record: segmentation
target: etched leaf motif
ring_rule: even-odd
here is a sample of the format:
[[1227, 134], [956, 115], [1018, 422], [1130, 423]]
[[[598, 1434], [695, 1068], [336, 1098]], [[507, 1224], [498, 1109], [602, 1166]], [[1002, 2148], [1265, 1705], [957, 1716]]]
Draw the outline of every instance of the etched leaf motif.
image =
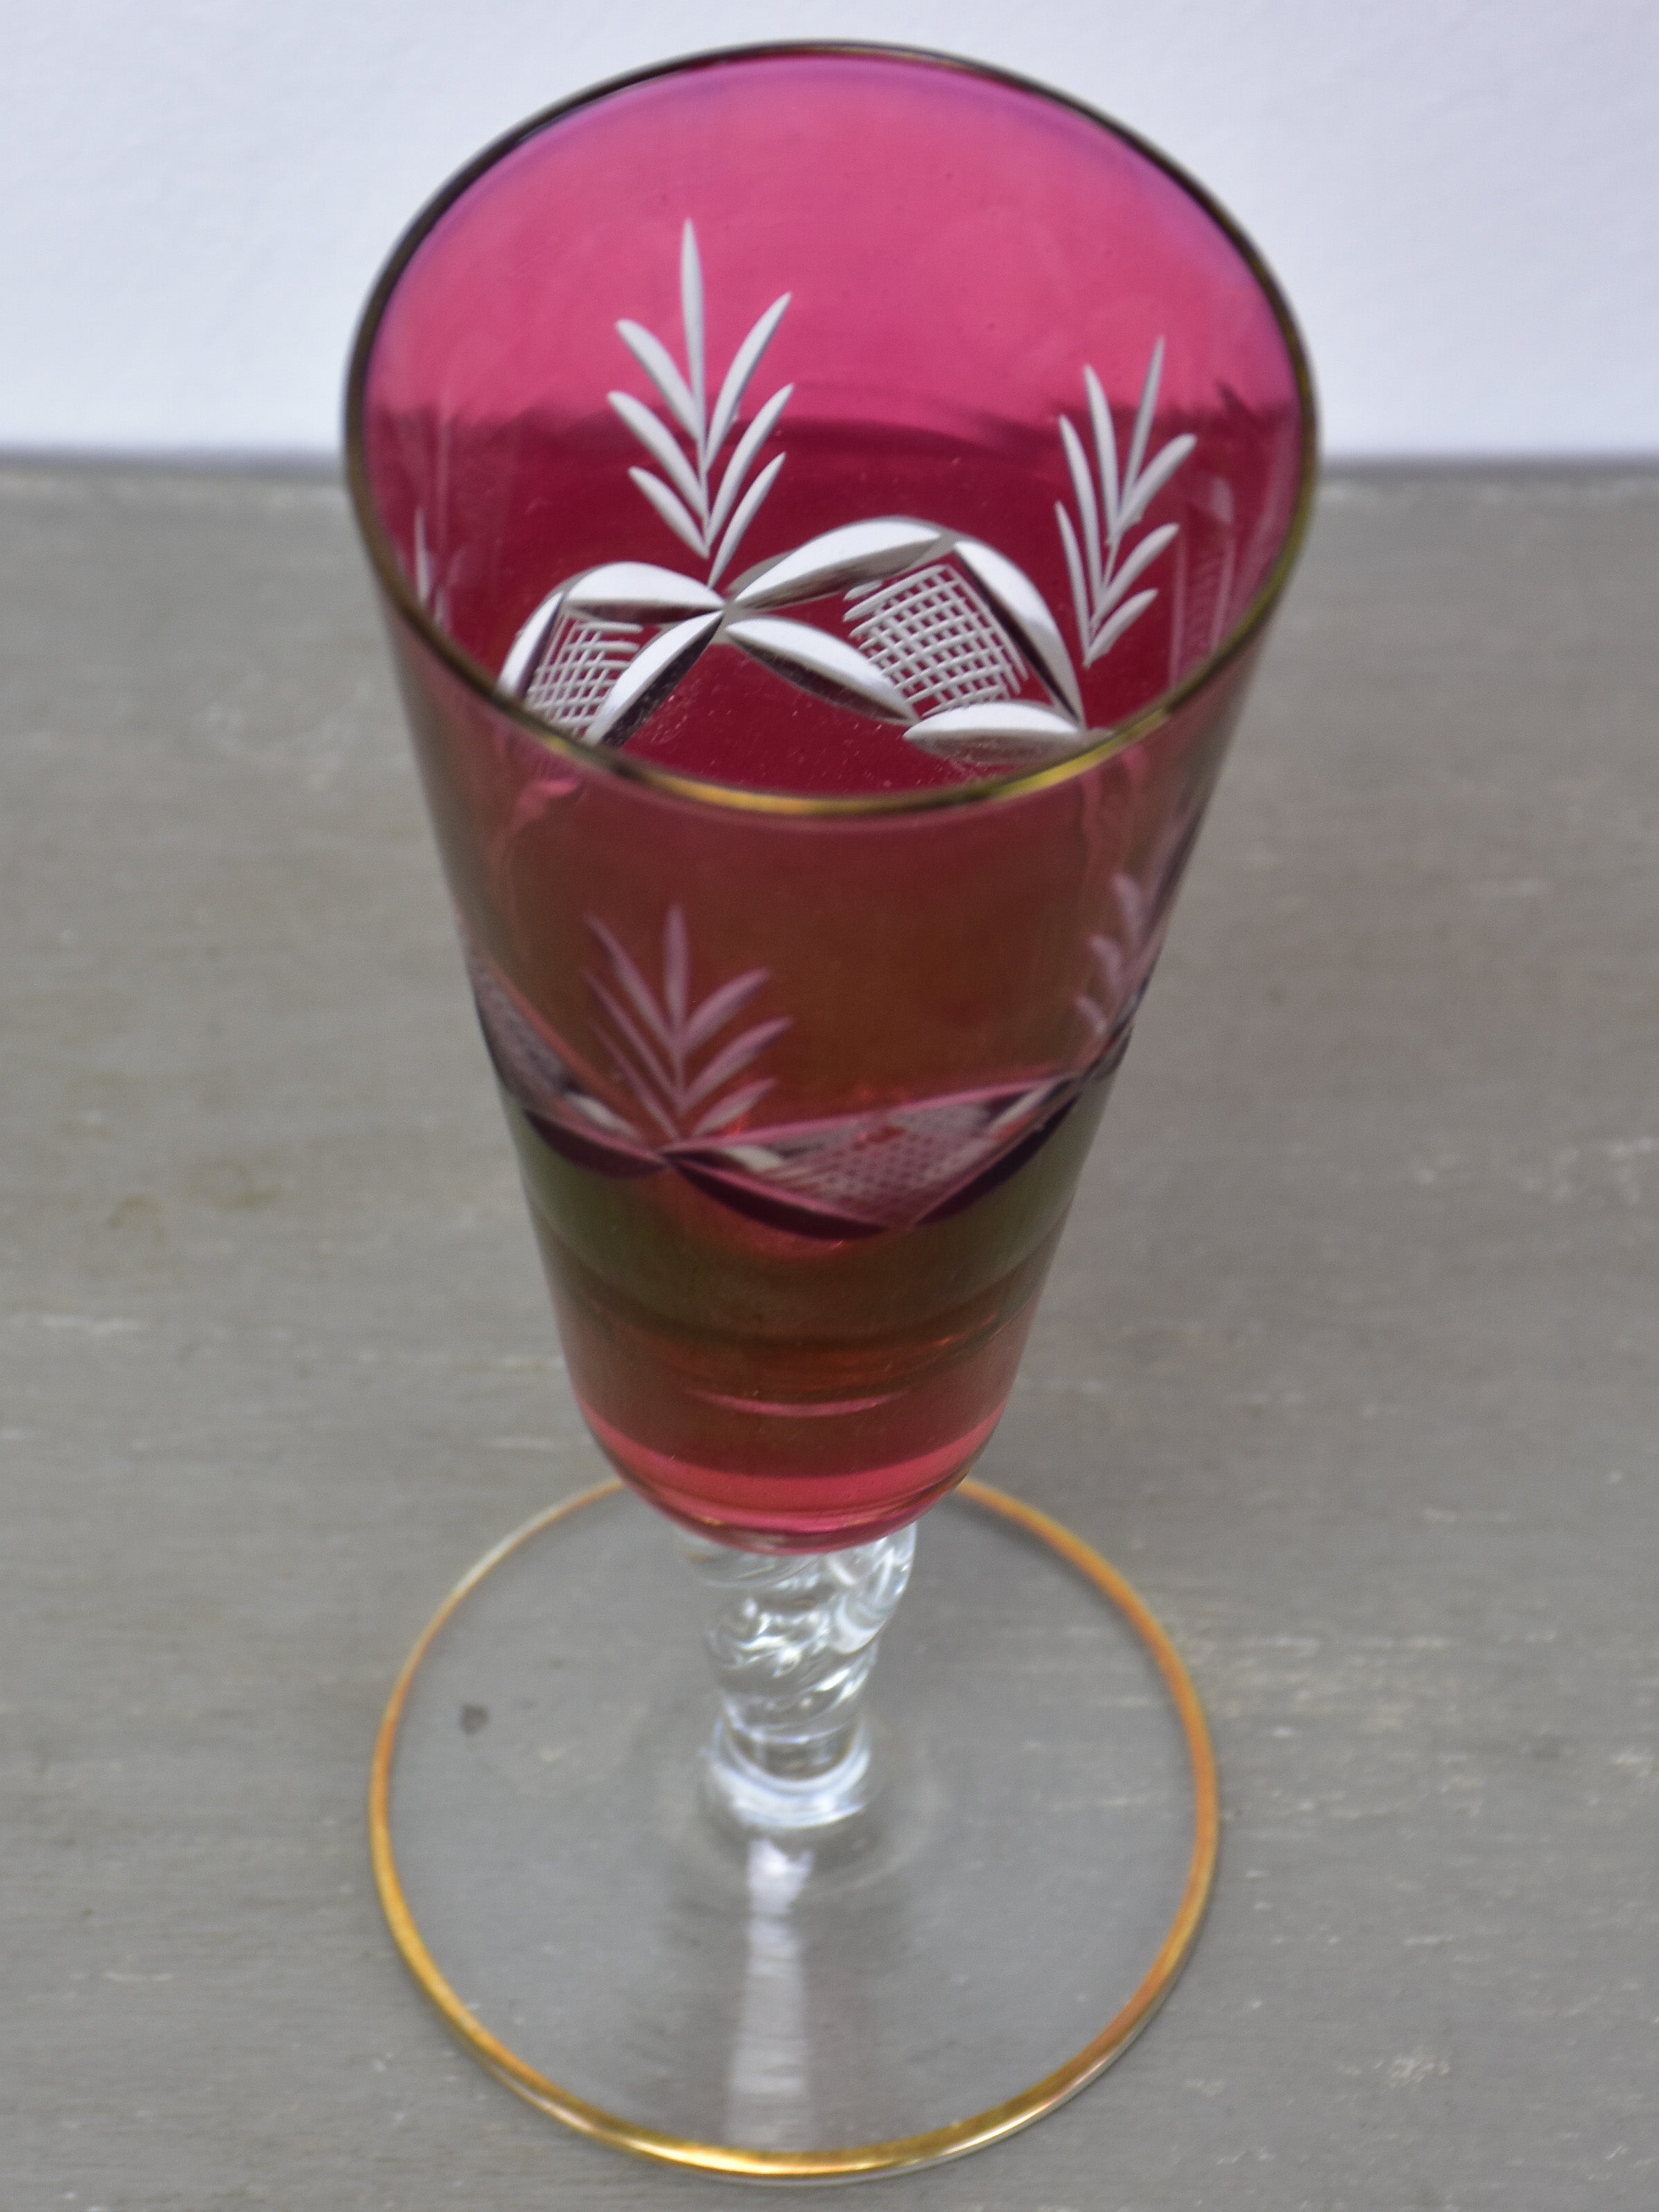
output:
[[711, 417], [708, 414], [704, 284], [694, 223], [684, 224], [681, 251], [681, 315], [686, 359], [684, 372], [657, 336], [626, 318], [615, 327], [654, 387], [676, 428], [635, 396], [617, 390], [607, 395], [611, 407], [663, 474], [633, 467], [629, 475], [665, 524], [706, 562], [711, 585], [728, 563], [778, 474], [783, 456], [775, 458], [744, 495], [749, 474], [794, 388], [787, 385], [765, 402], [728, 462], [715, 495], [710, 489], [716, 461], [732, 430], [748, 386], [789, 304], [790, 294], [781, 295], [751, 327], [728, 367]]
[[632, 659], [616, 682], [599, 714], [583, 734], [587, 744], [619, 746], [669, 695], [713, 640], [722, 619], [719, 612], [697, 617], [661, 632]]
[[732, 1019], [757, 989], [768, 980], [769, 970], [756, 969], [739, 975], [711, 994], [685, 1023], [683, 1042], [687, 1053], [695, 1053]]
[[948, 709], [924, 718], [904, 732], [908, 740], [923, 751], [986, 772], [1036, 765], [1076, 746], [1080, 732], [1070, 718], [1051, 708], [1028, 701], [1012, 700]]
[[603, 922], [590, 915], [587, 925], [606, 951], [617, 978], [643, 1019], [665, 1049], [670, 1046], [671, 1031], [646, 981], [616, 936]]
[[692, 552], [701, 555], [704, 550], [704, 535], [687, 508], [666, 484], [647, 471], [635, 466], [629, 469], [629, 477], [665, 523]]
[[1084, 382], [1097, 467], [1098, 500], [1081, 438], [1067, 416], [1060, 419], [1060, 434], [1077, 508], [1076, 524], [1062, 503], [1056, 502], [1056, 514], [1085, 668], [1103, 657], [1158, 598], [1156, 586], [1129, 596], [1130, 587], [1176, 538], [1180, 525], [1166, 523], [1129, 548], [1127, 537], [1196, 445], [1192, 434], [1181, 433], [1149, 458], [1148, 450], [1161, 382], [1165, 343], [1160, 337], [1152, 350], [1121, 475], [1110, 407], [1092, 366], [1085, 366]]
[[708, 1135], [726, 1127], [746, 1114], [773, 1086], [769, 1079], [763, 1079], [741, 1086], [720, 1101], [698, 1120], [690, 1133], [695, 1136]]
[[675, 571], [641, 562], [616, 562], [585, 572], [563, 586], [569, 605], [591, 614], [613, 619], [656, 621], [720, 611], [723, 603], [716, 593]]
[[[767, 309], [748, 334], [732, 361], [715, 406], [708, 433], [712, 450], [718, 451], [724, 442], [752, 374], [791, 301], [792, 295], [786, 292]], [[793, 386], [785, 386], [786, 396]]]
[[681, 263], [682, 319], [690, 376], [691, 394], [697, 414], [700, 437], [706, 436], [706, 401], [702, 277], [694, 227], [688, 219], [683, 228]]
[[618, 333], [647, 374], [685, 434], [695, 441], [700, 439], [701, 429], [696, 402], [682, 374], [665, 346], [651, 333], [632, 320], [622, 319], [616, 325]]
[[1026, 575], [1012, 562], [994, 549], [972, 539], [961, 538], [955, 548], [957, 556], [980, 586], [1012, 640], [1035, 669], [1051, 694], [1081, 725], [1084, 712], [1076, 678], [1057, 628], [1044, 600]]
[[787, 1017], [777, 1017], [742, 1033], [725, 1047], [684, 1089], [684, 1106], [687, 1111], [702, 1105], [746, 1068], [765, 1047], [791, 1025]]
[[1122, 481], [1123, 504], [1127, 507], [1139, 479], [1157, 403], [1164, 354], [1164, 342], [1162, 336], [1155, 342], [1144, 382]]
[[767, 969], [751, 969], [726, 981], [697, 1005], [691, 995], [691, 943], [683, 908], [672, 906], [663, 923], [661, 996], [654, 992], [614, 932], [596, 916], [587, 916], [588, 927], [609, 963], [609, 975], [587, 972], [586, 979], [603, 1018], [599, 1025], [618, 1072], [653, 1126], [671, 1139], [705, 1134], [738, 1121], [773, 1087], [773, 1078], [754, 1077], [732, 1088], [770, 1044], [793, 1025], [788, 1016], [774, 1016], [753, 1024], [702, 1057], [770, 975]]
[[696, 471], [666, 427], [651, 410], [624, 391], [611, 391], [607, 396], [610, 405], [664, 471], [680, 499], [694, 508], [699, 501], [700, 491]]
[[1089, 597], [1081, 554], [1076, 532], [1070, 516], [1063, 504], [1056, 501], [1055, 512], [1073, 594], [1073, 611], [1079, 635], [1086, 638], [1089, 628]]
[[1116, 641], [1155, 601], [1158, 595], [1156, 589], [1149, 589], [1131, 598], [1114, 612], [1097, 633], [1093, 652], [1094, 659], [1103, 658]]
[[1110, 610], [1124, 597], [1144, 570], [1178, 536], [1178, 526], [1171, 522], [1147, 534], [1122, 563], [1100, 597], [1099, 606], [1102, 612]]
[[947, 540], [948, 534], [933, 525], [905, 518], [883, 518], [843, 526], [822, 534], [769, 564], [750, 577], [734, 595], [734, 605], [757, 611], [804, 602], [860, 583], [880, 580], [910, 567]]
[[594, 996], [612, 1025], [605, 1040], [617, 1067], [642, 1107], [662, 1133], [672, 1138], [677, 1133], [676, 1125], [661, 1102], [671, 1085], [668, 1072], [661, 1066], [629, 1016], [604, 983], [590, 975], [587, 980]]
[[794, 387], [787, 384], [773, 395], [755, 416], [735, 450], [720, 484], [710, 520], [710, 531], [717, 535], [722, 528], [762, 444], [775, 426]]
[[1085, 366], [1085, 382], [1097, 453], [1103, 505], [1109, 528], [1115, 533], [1121, 529], [1120, 507], [1115, 437], [1109, 412], [1103, 388], [1091, 366]]
[[799, 687], [836, 703], [848, 705], [890, 720], [908, 724], [915, 720], [914, 710], [887, 677], [872, 661], [842, 640], [805, 624], [771, 617], [731, 621], [724, 629], [725, 639]]
[[914, 742], [924, 744], [933, 740], [993, 737], [1028, 740], [1034, 744], [1075, 743], [1079, 733], [1075, 723], [1053, 709], [1028, 701], [1013, 700], [949, 709], [924, 718], [907, 733]]
[[722, 538], [709, 572], [710, 583], [716, 581], [726, 568], [784, 465], [785, 456], [780, 453], [769, 463], [745, 495]]
[[1101, 528], [1089, 466], [1079, 437], [1068, 418], [1060, 416], [1060, 435], [1078, 505], [1091, 595], [1098, 592], [1101, 581]]
[[1170, 441], [1140, 475], [1133, 499], [1124, 507], [1121, 524], [1127, 529], [1140, 520], [1152, 499], [1194, 448], [1197, 441], [1192, 433], [1183, 433]]

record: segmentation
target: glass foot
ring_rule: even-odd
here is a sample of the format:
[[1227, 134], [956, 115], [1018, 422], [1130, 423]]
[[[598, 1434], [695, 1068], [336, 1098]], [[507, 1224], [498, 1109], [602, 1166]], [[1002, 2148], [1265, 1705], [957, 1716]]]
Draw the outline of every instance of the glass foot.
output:
[[923, 1519], [908, 1594], [889, 1623], [870, 1693], [869, 1767], [858, 1816], [793, 1837], [749, 1832], [711, 1807], [704, 1759], [718, 1698], [696, 1651], [707, 1609], [665, 1522], [615, 1485], [556, 1507], [481, 1561], [427, 1628], [392, 1695], [375, 1753], [370, 1814], [376, 1879], [393, 1935], [420, 1984], [477, 2057], [530, 2101], [592, 2136], [674, 2165], [751, 2179], [848, 2179], [927, 2164], [981, 2147], [1038, 2118], [1102, 2071], [1146, 2025], [1186, 1962], [1212, 1881], [1218, 1829], [1214, 1771], [1201, 1713], [1174, 1650], [1133, 1592], [1095, 1553], [1034, 1510], [971, 1481]]

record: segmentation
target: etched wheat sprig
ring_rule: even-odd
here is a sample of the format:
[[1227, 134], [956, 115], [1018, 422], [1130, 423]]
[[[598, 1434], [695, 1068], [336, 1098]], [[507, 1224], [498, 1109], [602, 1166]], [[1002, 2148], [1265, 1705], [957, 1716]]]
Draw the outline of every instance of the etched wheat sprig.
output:
[[681, 303], [686, 358], [684, 373], [655, 335], [628, 319], [617, 323], [618, 333], [654, 386], [674, 426], [633, 396], [616, 390], [608, 394], [610, 404], [662, 472], [631, 467], [629, 476], [664, 522], [694, 552], [708, 563], [708, 580], [711, 586], [726, 568], [783, 466], [784, 455], [777, 455], [749, 483], [754, 463], [793, 392], [793, 384], [782, 386], [755, 413], [715, 483], [715, 464], [732, 431], [746, 389], [793, 296], [785, 292], [763, 313], [737, 350], [710, 410], [707, 380], [702, 273], [694, 226], [689, 219], [684, 226], [681, 257]]
[[1099, 497], [1082, 440], [1069, 418], [1062, 415], [1059, 426], [1079, 511], [1076, 526], [1063, 503], [1056, 501], [1056, 514], [1068, 571], [1085, 667], [1104, 656], [1157, 599], [1157, 587], [1132, 591], [1148, 568], [1178, 535], [1179, 525], [1166, 523], [1129, 545], [1129, 534], [1195, 446], [1192, 434], [1180, 434], [1149, 459], [1148, 449], [1165, 349], [1161, 337], [1152, 349], [1128, 446], [1120, 472], [1116, 436], [1109, 404], [1092, 366], [1084, 374], [1096, 455]]
[[623, 1078], [656, 1129], [668, 1140], [710, 1135], [730, 1126], [773, 1087], [769, 1078], [736, 1081], [774, 1039], [792, 1025], [787, 1015], [754, 1024], [701, 1058], [769, 977], [767, 969], [753, 969], [732, 978], [696, 1005], [691, 999], [689, 935], [684, 911], [674, 905], [665, 917], [663, 939], [663, 980], [660, 995], [653, 991], [613, 930], [591, 915], [587, 925], [607, 957], [610, 977], [587, 973], [586, 980], [605, 1018], [600, 1030]]

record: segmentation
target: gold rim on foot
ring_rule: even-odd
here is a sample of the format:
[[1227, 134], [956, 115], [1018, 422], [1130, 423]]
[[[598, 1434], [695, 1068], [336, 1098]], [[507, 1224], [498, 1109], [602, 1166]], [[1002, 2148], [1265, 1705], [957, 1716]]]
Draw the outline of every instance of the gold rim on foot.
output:
[[696, 2172], [758, 2181], [854, 2179], [926, 2166], [983, 2148], [1036, 2121], [1091, 2082], [1127, 2049], [1167, 1997], [1191, 1953], [1212, 1890], [1219, 1838], [1217, 1773], [1204, 1714], [1185, 1668], [1164, 1630], [1133, 1588], [1102, 1557], [1051, 1516], [984, 1483], [966, 1479], [956, 1494], [1045, 1543], [1114, 1607], [1146, 1647], [1165, 1686], [1184, 1736], [1194, 1789], [1194, 1842], [1182, 1899], [1155, 1960], [1129, 2000], [1095, 2037], [1060, 2068], [995, 2107], [944, 2127], [890, 2141], [814, 2152], [769, 2151], [685, 2139], [627, 2120], [574, 2096], [521, 2060], [468, 2012], [432, 1960], [402, 1893], [390, 1832], [390, 1784], [398, 1729], [415, 1674], [436, 1637], [468, 1595], [507, 1557], [556, 1522], [617, 1494], [623, 1486], [611, 1480], [568, 1499], [540, 1515], [487, 1553], [452, 1591], [420, 1637], [398, 1678], [380, 1725], [372, 1763], [368, 1806], [371, 1853], [376, 1888], [395, 1942], [416, 1981], [462, 2044], [487, 2069], [532, 2106], [592, 2139], [641, 2157]]

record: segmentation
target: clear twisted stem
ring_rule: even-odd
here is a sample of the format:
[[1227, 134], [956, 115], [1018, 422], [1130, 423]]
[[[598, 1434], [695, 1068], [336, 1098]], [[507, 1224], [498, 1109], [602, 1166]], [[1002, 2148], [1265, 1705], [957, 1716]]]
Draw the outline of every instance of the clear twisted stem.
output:
[[749, 1836], [802, 1838], [848, 1820], [864, 1809], [872, 1794], [871, 1735], [862, 1711], [862, 1692], [876, 1659], [879, 1636], [908, 1585], [915, 1549], [915, 1526], [867, 1545], [821, 1554], [781, 1555], [743, 1552], [684, 1534], [678, 1540], [717, 1608], [705, 1638], [721, 1698], [722, 1712], [705, 1754], [705, 1778], [718, 1808]]

